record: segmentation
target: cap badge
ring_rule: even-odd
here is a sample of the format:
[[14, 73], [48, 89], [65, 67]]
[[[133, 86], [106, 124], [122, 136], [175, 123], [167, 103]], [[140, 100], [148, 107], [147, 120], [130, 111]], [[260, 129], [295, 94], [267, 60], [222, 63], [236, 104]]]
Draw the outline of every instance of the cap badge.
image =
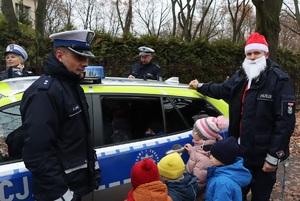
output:
[[10, 44], [9, 47], [9, 51], [13, 51], [14, 49], [14, 44]]

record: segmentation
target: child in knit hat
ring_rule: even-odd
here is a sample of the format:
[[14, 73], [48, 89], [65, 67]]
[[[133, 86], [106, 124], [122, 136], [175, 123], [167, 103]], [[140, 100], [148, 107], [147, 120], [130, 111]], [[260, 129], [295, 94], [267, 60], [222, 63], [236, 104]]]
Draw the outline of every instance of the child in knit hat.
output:
[[222, 116], [216, 117], [209, 117], [198, 119], [194, 124], [194, 128], [192, 133], [194, 146], [188, 143], [184, 147], [188, 152], [190, 156], [188, 161], [186, 165], [186, 172], [190, 173], [196, 176], [199, 190], [199, 195], [202, 197], [205, 190], [206, 184], [207, 168], [211, 166], [211, 164], [209, 156], [209, 152], [210, 148], [217, 140], [221, 140], [223, 138], [219, 135], [220, 131], [221, 131], [228, 127], [229, 121], [226, 117]]
[[207, 173], [207, 184], [205, 196], [205, 201], [215, 201], [219, 200], [234, 201], [239, 201], [243, 200], [241, 188], [246, 186], [250, 183], [252, 176], [249, 170], [243, 166], [243, 159], [240, 157], [238, 157], [239, 151], [239, 146], [237, 143], [235, 138], [232, 136], [228, 138], [217, 142], [211, 147], [211, 154], [210, 159], [213, 166], [209, 167]]
[[166, 185], [159, 180], [160, 178], [157, 166], [151, 158], [147, 158], [138, 162], [132, 167], [131, 174], [131, 182], [133, 189], [129, 191], [126, 201], [172, 201], [172, 200], [168, 195], [168, 190]]
[[162, 158], [157, 165], [159, 173], [161, 177], [161, 180], [167, 185], [168, 189], [168, 193], [170, 197], [171, 197], [173, 201], [181, 201], [185, 200], [194, 201], [198, 195], [198, 193], [197, 180], [195, 176], [188, 173], [185, 173], [185, 165], [180, 155], [176, 152], [174, 152]]

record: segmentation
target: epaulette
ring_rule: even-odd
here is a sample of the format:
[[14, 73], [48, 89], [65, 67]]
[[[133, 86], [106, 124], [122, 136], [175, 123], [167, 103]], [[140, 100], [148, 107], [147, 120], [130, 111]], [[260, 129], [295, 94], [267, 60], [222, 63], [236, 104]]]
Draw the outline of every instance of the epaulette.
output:
[[272, 67], [272, 68], [275, 73], [279, 78], [280, 79], [285, 79], [289, 78], [288, 74], [281, 70], [279, 67], [275, 66], [276, 67]]
[[38, 91], [39, 90], [48, 90], [53, 80], [54, 79], [50, 76], [43, 76], [39, 81]]
[[159, 68], [161, 67], [159, 65], [154, 63], [154, 67], [155, 66]]

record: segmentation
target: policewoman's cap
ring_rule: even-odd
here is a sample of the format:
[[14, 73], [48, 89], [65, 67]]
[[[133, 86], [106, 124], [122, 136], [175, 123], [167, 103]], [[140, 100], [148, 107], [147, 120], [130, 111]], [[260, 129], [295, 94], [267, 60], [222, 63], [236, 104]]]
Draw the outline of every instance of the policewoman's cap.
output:
[[143, 56], [150, 55], [155, 52], [153, 49], [145, 46], [142, 46], [138, 48], [139, 52], [139, 56]]
[[66, 47], [73, 52], [82, 56], [87, 57], [95, 57], [93, 53], [89, 50], [91, 50], [91, 41], [93, 40], [94, 36], [95, 35], [93, 31], [87, 30], [74, 30], [70, 31], [66, 31], [52, 34], [48, 37], [54, 41], [54, 47]]
[[9, 53], [14, 53], [22, 57], [24, 60], [25, 62], [28, 58], [28, 55], [26, 51], [20, 46], [16, 44], [9, 44], [6, 49], [5, 54], [5, 55]]

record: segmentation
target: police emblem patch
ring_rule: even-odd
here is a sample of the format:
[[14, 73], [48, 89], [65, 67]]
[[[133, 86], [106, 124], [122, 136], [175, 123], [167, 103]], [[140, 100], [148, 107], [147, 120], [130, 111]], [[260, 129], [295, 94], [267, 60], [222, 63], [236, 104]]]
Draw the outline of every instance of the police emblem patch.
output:
[[279, 157], [277, 158], [282, 158], [285, 154], [283, 150], [276, 152], [276, 155]]
[[286, 104], [288, 105], [287, 109], [287, 113], [289, 114], [292, 114], [293, 113], [293, 109], [294, 103], [290, 102]]

